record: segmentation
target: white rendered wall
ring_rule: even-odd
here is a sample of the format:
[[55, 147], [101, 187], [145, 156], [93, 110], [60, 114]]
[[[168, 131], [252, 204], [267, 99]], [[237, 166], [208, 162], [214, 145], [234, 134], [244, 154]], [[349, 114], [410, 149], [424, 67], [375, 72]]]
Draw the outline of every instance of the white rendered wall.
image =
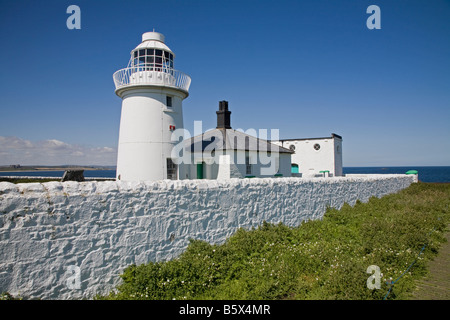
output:
[[343, 176], [343, 162], [342, 153], [343, 155], [342, 148], [342, 139], [336, 138], [334, 140], [333, 138], [334, 144], [334, 175], [337, 176]]
[[[320, 175], [320, 171], [327, 170], [334, 176], [343, 176], [342, 167], [342, 140], [337, 138], [326, 138], [324, 139], [315, 139], [305, 140], [301, 139], [297, 140], [271, 141], [273, 143], [288, 149], [293, 144], [295, 148], [295, 152], [291, 158], [292, 163], [298, 164], [299, 168], [299, 173], [301, 173], [303, 177], [311, 177]], [[314, 146], [316, 143], [320, 145], [320, 150], [315, 150]], [[336, 149], [339, 144], [340, 154], [336, 154]]]
[[[242, 178], [246, 176], [253, 176], [261, 178], [272, 177], [278, 172], [282, 174], [285, 177], [290, 177], [290, 154], [286, 153], [278, 154], [273, 152], [271, 155], [266, 154], [267, 159], [263, 160], [268, 163], [262, 163], [261, 158], [261, 154], [256, 151], [250, 151], [236, 150], [230, 155], [234, 161], [231, 165], [231, 178]], [[251, 169], [251, 173], [247, 173], [246, 169], [245, 158], [247, 155], [250, 159]]]
[[[266, 159], [262, 160], [266, 163], [261, 163], [261, 154], [256, 151], [232, 150], [227, 150], [230, 161], [222, 165], [228, 167], [227, 172], [229, 172], [229, 178], [244, 178], [245, 176], [266, 177], [273, 177], [277, 171], [273, 172], [278, 166], [278, 173], [281, 173], [285, 177], [291, 177], [291, 154], [287, 153], [283, 153], [279, 154], [274, 152], [270, 155], [265, 155]], [[197, 175], [197, 164], [204, 161], [203, 169], [204, 173], [203, 175], [204, 179], [217, 179], [219, 171], [219, 162], [220, 156], [219, 152], [213, 157], [204, 155], [200, 152], [196, 153], [194, 151], [191, 155], [191, 165], [184, 166], [188, 175], [183, 177], [190, 179], [196, 179]], [[251, 173], [247, 173], [246, 170], [245, 158], [247, 155], [250, 159], [251, 167]], [[269, 169], [273, 162], [273, 169], [269, 171]], [[225, 178], [222, 174], [221, 179]]]
[[[258, 227], [263, 221], [297, 226], [304, 220], [322, 218], [327, 206], [339, 208], [346, 202], [352, 205], [359, 199], [364, 202], [373, 196], [380, 197], [407, 187], [418, 178], [412, 175], [371, 175], [366, 176], [304, 179], [300, 178], [267, 178], [219, 180], [167, 180], [142, 183], [118, 181], [94, 182], [58, 182], [19, 184], [0, 182], [0, 291], [29, 298], [53, 299], [91, 298], [97, 293], [106, 293], [119, 283], [119, 275], [128, 265], [171, 259], [177, 256], [187, 247], [190, 238], [204, 240], [210, 243], [221, 243], [240, 228]], [[70, 286], [74, 268], [79, 270], [80, 288]]]
[[[167, 88], [147, 87], [126, 90], [120, 94], [123, 100], [120, 124], [117, 167], [117, 178], [124, 181], [162, 180], [167, 178], [167, 158], [171, 158], [171, 151], [176, 142], [172, 142], [170, 126], [177, 128], [183, 128], [182, 100], [186, 97], [184, 93]], [[172, 96], [172, 107], [166, 107], [166, 96]]]

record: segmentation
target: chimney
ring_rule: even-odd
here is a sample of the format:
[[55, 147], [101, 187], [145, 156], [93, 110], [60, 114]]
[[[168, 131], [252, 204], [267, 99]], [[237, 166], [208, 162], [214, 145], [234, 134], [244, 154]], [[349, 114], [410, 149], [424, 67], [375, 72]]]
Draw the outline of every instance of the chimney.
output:
[[230, 117], [231, 111], [228, 110], [228, 101], [220, 101], [219, 104], [219, 111], [216, 111], [217, 117], [217, 129], [223, 128], [227, 129], [231, 129], [230, 121]]

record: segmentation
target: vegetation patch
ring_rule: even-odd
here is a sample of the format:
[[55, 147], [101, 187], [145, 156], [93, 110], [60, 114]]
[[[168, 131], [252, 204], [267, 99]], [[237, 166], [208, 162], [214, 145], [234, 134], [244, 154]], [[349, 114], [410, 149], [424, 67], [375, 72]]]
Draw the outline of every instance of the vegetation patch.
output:
[[[212, 245], [203, 241], [191, 240], [190, 245], [179, 257], [171, 261], [132, 265], [126, 268], [121, 276], [123, 282], [106, 296], [97, 296], [96, 299], [317, 299], [408, 299], [415, 286], [415, 280], [423, 277], [426, 273], [426, 262], [435, 256], [440, 246], [444, 242], [450, 215], [450, 184], [417, 183], [397, 193], [380, 198], [371, 198], [368, 203], [357, 202], [353, 207], [347, 204], [339, 210], [328, 209], [322, 220], [307, 221], [296, 227], [264, 223], [256, 229], [248, 230], [240, 229], [222, 245]], [[367, 282], [370, 275], [367, 270], [370, 265], [378, 266], [381, 272], [380, 289], [368, 289]], [[399, 280], [392, 286], [390, 281]]]
[[[61, 178], [56, 177], [54, 178], [19, 178], [13, 177], [15, 178], [5, 177], [0, 177], [0, 182], [8, 182], [16, 184], [21, 183], [39, 183], [52, 182], [56, 181], [57, 182], [61, 182]], [[98, 179], [92, 178], [87, 178], [86, 181], [115, 181], [115, 179], [111, 178], [112, 179], [106, 178], [96, 178]]]
[[16, 184], [21, 183], [41, 183], [55, 181], [61, 181], [61, 179], [59, 178], [14, 178], [4, 177], [0, 177], [0, 182], [8, 182]]

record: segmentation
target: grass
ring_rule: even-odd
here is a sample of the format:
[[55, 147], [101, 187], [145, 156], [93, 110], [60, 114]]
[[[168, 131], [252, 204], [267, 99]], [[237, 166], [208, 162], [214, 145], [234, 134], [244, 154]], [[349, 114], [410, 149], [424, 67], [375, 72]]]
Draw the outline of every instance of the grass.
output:
[[44, 178], [46, 179], [40, 178], [16, 178], [0, 177], [0, 182], [8, 182], [16, 184], [21, 183], [41, 183], [55, 181], [61, 181], [61, 178]]
[[[392, 288], [387, 299], [408, 299], [415, 286], [415, 281], [424, 277], [427, 272], [426, 262], [436, 255], [440, 246], [445, 240], [444, 235], [450, 219], [450, 184], [417, 183], [397, 193], [380, 198], [371, 198], [368, 203], [357, 202], [353, 207], [347, 204], [339, 210], [329, 208], [322, 219], [304, 222], [298, 227], [289, 227], [281, 224], [275, 225], [264, 222], [259, 228], [251, 230], [240, 229], [222, 245], [211, 245], [202, 241], [192, 240], [186, 250], [177, 258], [171, 261], [133, 265], [126, 268], [121, 276], [123, 282], [106, 296], [97, 296], [96, 299], [274, 299], [332, 299], [379, 300], [384, 298], [389, 290], [387, 281], [396, 280], [415, 261], [413, 265]], [[371, 274], [365, 272], [370, 265], [379, 266], [381, 271], [381, 289], [367, 289], [367, 279]], [[427, 248], [417, 257], [425, 243]]]

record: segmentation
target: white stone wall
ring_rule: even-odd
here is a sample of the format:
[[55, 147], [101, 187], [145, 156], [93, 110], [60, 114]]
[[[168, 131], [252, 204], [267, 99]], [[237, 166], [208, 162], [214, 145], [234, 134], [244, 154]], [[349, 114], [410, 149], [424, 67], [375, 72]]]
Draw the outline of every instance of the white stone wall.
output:
[[0, 183], [0, 292], [7, 291], [12, 294], [30, 298], [54, 299], [91, 298], [97, 293], [105, 293], [120, 282], [118, 275], [129, 265], [174, 258], [186, 248], [190, 238], [205, 240], [211, 243], [221, 243], [238, 229], [256, 227], [265, 221], [295, 226], [305, 219], [321, 219], [328, 205], [339, 208], [346, 202], [353, 205], [357, 199], [365, 202], [372, 196], [380, 197], [407, 187], [416, 179], [412, 176], [402, 175], [372, 175], [368, 176], [305, 179], [301, 178], [275, 178], [255, 179], [161, 181], [142, 183], [108, 181], [102, 182], [55, 182], [22, 184]]

